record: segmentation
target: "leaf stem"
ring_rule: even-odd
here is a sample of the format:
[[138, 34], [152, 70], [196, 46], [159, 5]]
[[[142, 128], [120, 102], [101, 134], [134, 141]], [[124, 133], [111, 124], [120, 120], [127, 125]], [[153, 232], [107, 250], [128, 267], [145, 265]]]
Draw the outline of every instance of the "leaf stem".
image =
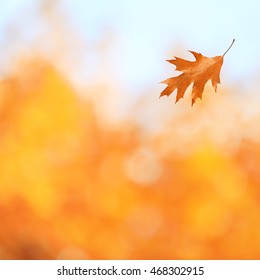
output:
[[223, 58], [225, 55], [230, 49], [234, 43], [235, 41], [235, 40], [234, 38], [230, 46], [229, 47], [222, 56]]

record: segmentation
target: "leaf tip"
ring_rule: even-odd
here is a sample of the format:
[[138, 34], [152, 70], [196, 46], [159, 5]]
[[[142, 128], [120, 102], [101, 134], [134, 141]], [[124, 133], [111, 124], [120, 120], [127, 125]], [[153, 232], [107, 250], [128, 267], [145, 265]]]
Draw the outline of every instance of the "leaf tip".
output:
[[188, 50], [195, 58], [197, 60], [201, 59], [202, 58], [202, 54], [200, 53], [198, 53], [194, 51]]
[[165, 60], [168, 62], [172, 64], [175, 64], [176, 57], [174, 57], [174, 59]]

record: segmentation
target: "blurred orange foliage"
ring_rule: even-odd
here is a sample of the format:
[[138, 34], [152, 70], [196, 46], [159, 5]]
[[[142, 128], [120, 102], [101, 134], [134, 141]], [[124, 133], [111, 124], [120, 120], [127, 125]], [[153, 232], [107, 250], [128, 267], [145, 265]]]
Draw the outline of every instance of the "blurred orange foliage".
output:
[[[196, 145], [196, 138], [190, 139], [195, 145], [194, 149], [181, 152], [173, 147], [186, 139], [185, 132], [183, 137], [178, 139], [172, 124], [163, 130], [150, 136], [144, 135], [143, 129], [134, 119], [122, 120], [121, 125], [108, 130], [99, 123], [94, 103], [80, 98], [70, 84], [52, 65], [40, 60], [20, 65], [18, 73], [1, 81], [0, 110], [0, 173], [0, 259], [260, 259], [260, 172], [260, 146], [259, 142], [241, 140], [230, 154], [222, 151], [219, 146], [208, 140], [207, 134], [201, 136], [201, 145]], [[192, 127], [193, 122], [188, 115], [182, 119]]]

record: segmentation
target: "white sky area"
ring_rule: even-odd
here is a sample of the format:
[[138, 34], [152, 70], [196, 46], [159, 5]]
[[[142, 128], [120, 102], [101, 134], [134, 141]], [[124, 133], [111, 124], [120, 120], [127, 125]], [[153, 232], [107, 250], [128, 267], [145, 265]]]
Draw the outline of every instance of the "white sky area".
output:
[[[86, 0], [60, 0], [64, 12], [78, 32], [82, 40], [86, 42], [97, 42], [107, 29], [115, 32], [116, 38], [111, 57], [113, 68], [122, 85], [126, 87], [131, 91], [137, 91], [146, 87], [152, 87], [162, 80], [168, 78], [170, 73], [174, 74], [174, 67], [164, 61], [175, 55], [180, 56], [185, 55], [185, 50], [193, 50], [210, 57], [220, 55], [227, 49], [234, 38], [236, 42], [225, 58], [221, 74], [222, 85], [226, 83], [245, 86], [260, 78], [260, 65], [259, 61], [260, 43], [260, 5], [258, 0], [239, 1], [235, 0], [218, 0], [214, 1], [206, 0], [138, 0], [98, 0], [94, 1]], [[24, 0], [2, 1], [0, 12], [0, 44], [4, 39], [4, 31], [8, 23], [15, 20], [17, 12], [21, 17], [21, 10], [25, 9], [24, 15], [26, 20], [26, 11], [30, 11], [30, 5], [34, 5], [38, 1]], [[84, 77], [84, 71], [79, 68], [80, 76]], [[193, 58], [187, 53], [186, 58]], [[88, 68], [95, 69], [94, 64]], [[20, 22], [24, 19], [20, 18], [16, 20]], [[6, 51], [2, 48], [1, 52]]]

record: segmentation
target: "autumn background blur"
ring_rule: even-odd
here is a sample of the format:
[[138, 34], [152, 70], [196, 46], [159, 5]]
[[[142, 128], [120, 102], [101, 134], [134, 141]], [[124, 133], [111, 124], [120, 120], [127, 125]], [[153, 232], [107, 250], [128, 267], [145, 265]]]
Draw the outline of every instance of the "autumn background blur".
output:
[[[258, 6], [257, 1], [238, 2], [234, 1], [125, 1], [11, 0], [1, 2], [0, 21], [0, 226], [0, 259], [260, 259], [260, 113], [259, 98], [260, 82], [259, 51], [260, 47]], [[169, 97], [158, 98], [164, 87], [159, 82], [176, 74], [173, 66], [164, 61], [175, 56], [193, 59], [186, 49], [197, 51], [209, 57], [223, 54], [235, 37], [236, 42], [225, 58], [221, 74], [221, 83], [216, 94], [210, 84], [206, 86], [203, 97], [191, 107], [190, 87], [183, 98], [175, 105], [175, 92]]]

